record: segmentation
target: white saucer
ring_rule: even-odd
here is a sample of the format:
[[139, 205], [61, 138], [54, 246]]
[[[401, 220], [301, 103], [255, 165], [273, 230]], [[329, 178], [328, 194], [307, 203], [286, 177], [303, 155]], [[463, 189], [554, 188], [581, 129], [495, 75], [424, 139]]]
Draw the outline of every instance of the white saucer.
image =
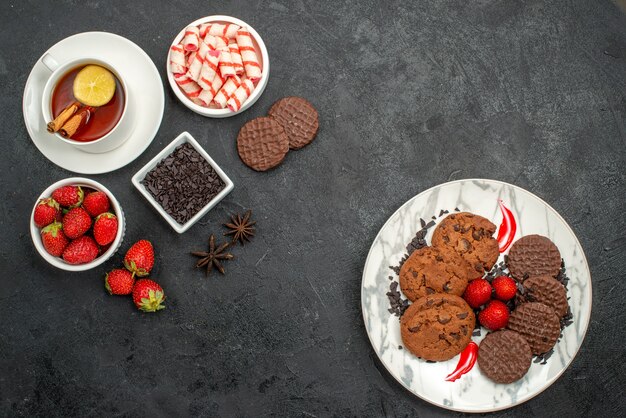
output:
[[60, 63], [88, 55], [92, 57], [100, 57], [115, 66], [127, 82], [129, 102], [126, 111], [135, 122], [126, 132], [119, 132], [120, 135], [130, 135], [129, 139], [119, 147], [106, 153], [96, 154], [85, 153], [70, 145], [62, 142], [46, 131], [46, 124], [41, 113], [41, 99], [44, 86], [51, 73], [43, 64], [40, 57], [35, 64], [26, 83], [23, 100], [23, 110], [26, 127], [36, 147], [53, 163], [67, 170], [84, 174], [97, 174], [109, 172], [121, 168], [136, 159], [149, 145], [155, 137], [162, 120], [164, 108], [164, 92], [161, 78], [152, 60], [139, 46], [129, 40], [118, 35], [104, 32], [86, 32], [71, 36], [57, 43], [42, 55], [49, 53]]

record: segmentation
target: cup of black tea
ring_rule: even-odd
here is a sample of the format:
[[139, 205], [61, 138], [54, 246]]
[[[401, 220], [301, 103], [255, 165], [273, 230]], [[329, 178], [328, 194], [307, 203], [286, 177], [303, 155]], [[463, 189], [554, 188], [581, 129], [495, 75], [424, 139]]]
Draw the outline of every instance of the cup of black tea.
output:
[[44, 88], [42, 98], [42, 112], [51, 140], [59, 140], [88, 153], [102, 153], [110, 151], [122, 145], [130, 136], [132, 125], [128, 110], [129, 99], [127, 86], [122, 76], [110, 63], [98, 58], [82, 58], [59, 64], [49, 53], [42, 58], [42, 63], [52, 72]]

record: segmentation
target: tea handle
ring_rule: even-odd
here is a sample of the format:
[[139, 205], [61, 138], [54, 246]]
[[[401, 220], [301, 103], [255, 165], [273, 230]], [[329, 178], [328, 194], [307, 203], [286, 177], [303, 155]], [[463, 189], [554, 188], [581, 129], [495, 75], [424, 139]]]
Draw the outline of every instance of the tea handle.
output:
[[54, 72], [59, 66], [59, 65], [55, 59], [48, 53], [46, 53], [42, 58], [41, 60], [45, 67], [52, 72]]

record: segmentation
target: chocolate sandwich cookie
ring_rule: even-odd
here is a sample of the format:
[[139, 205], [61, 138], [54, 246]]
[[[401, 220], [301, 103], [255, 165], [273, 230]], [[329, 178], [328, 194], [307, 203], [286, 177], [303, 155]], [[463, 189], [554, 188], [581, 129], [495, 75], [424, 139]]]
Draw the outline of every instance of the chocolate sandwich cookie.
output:
[[286, 97], [275, 102], [269, 110], [268, 115], [276, 120], [284, 129], [289, 139], [289, 147], [292, 149], [299, 149], [309, 144], [316, 136], [319, 128], [318, 113], [311, 103], [300, 97]]
[[405, 347], [414, 354], [423, 359], [433, 361], [443, 361], [448, 360], [462, 351], [471, 340], [473, 330], [475, 326], [475, 316], [471, 307], [459, 296], [444, 294], [433, 294], [419, 299], [409, 306], [401, 318], [401, 336]]
[[275, 119], [268, 117], [260, 117], [249, 121], [240, 129], [237, 139], [237, 150], [242, 161], [251, 168], [258, 171], [265, 171], [277, 166], [282, 162], [289, 149], [289, 140], [282, 126]]
[[454, 251], [466, 260], [481, 277], [485, 270], [489, 271], [493, 267], [499, 256], [499, 248], [497, 240], [492, 236], [496, 230], [496, 225], [485, 218], [468, 212], [460, 212], [449, 215], [441, 221], [434, 231], [432, 239], [432, 245], [446, 251]]
[[555, 244], [549, 239], [543, 236], [537, 235], [527, 235], [516, 241], [511, 247], [508, 256], [507, 264], [512, 275], [519, 280], [535, 276], [540, 276], [545, 275], [553, 277], [557, 276], [561, 267], [561, 256], [559, 251]]
[[479, 348], [477, 361], [480, 369], [488, 378], [497, 383], [507, 384], [515, 382], [524, 376], [530, 367], [532, 358], [531, 348], [525, 338], [518, 333], [510, 330], [500, 330], [488, 334], [480, 344]]
[[433, 247], [424, 247], [415, 251], [411, 255], [402, 265], [399, 276], [399, 280], [402, 291], [407, 298], [414, 301], [424, 296], [435, 293], [446, 293], [461, 296], [467, 287], [468, 281], [475, 278], [476, 274], [468, 263], [459, 256], [451, 252], [445, 252]]
[[544, 304], [553, 309], [560, 319], [567, 313], [568, 307], [567, 296], [565, 287], [557, 280], [549, 276], [536, 276], [525, 280], [523, 283], [524, 293], [522, 296], [527, 302], [539, 302]]
[[526, 340], [530, 346], [533, 354], [541, 354], [545, 353], [551, 349], [559, 338], [561, 330], [559, 318], [552, 308], [542, 303], [534, 302], [529, 302], [519, 306], [511, 313], [508, 324], [508, 328], [521, 334]]

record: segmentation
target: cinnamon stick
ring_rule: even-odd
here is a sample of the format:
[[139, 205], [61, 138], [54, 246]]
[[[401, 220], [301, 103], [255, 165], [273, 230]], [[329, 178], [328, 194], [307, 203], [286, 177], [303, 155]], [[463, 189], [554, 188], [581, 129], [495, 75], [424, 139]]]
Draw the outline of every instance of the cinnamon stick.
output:
[[64, 138], [70, 138], [81, 128], [89, 121], [91, 115], [95, 112], [95, 108], [89, 106], [85, 106], [68, 120], [62, 127], [59, 132]]
[[47, 124], [47, 131], [53, 133], [59, 131], [62, 127], [76, 112], [80, 107], [81, 105], [77, 100], [69, 105], [52, 121]]

